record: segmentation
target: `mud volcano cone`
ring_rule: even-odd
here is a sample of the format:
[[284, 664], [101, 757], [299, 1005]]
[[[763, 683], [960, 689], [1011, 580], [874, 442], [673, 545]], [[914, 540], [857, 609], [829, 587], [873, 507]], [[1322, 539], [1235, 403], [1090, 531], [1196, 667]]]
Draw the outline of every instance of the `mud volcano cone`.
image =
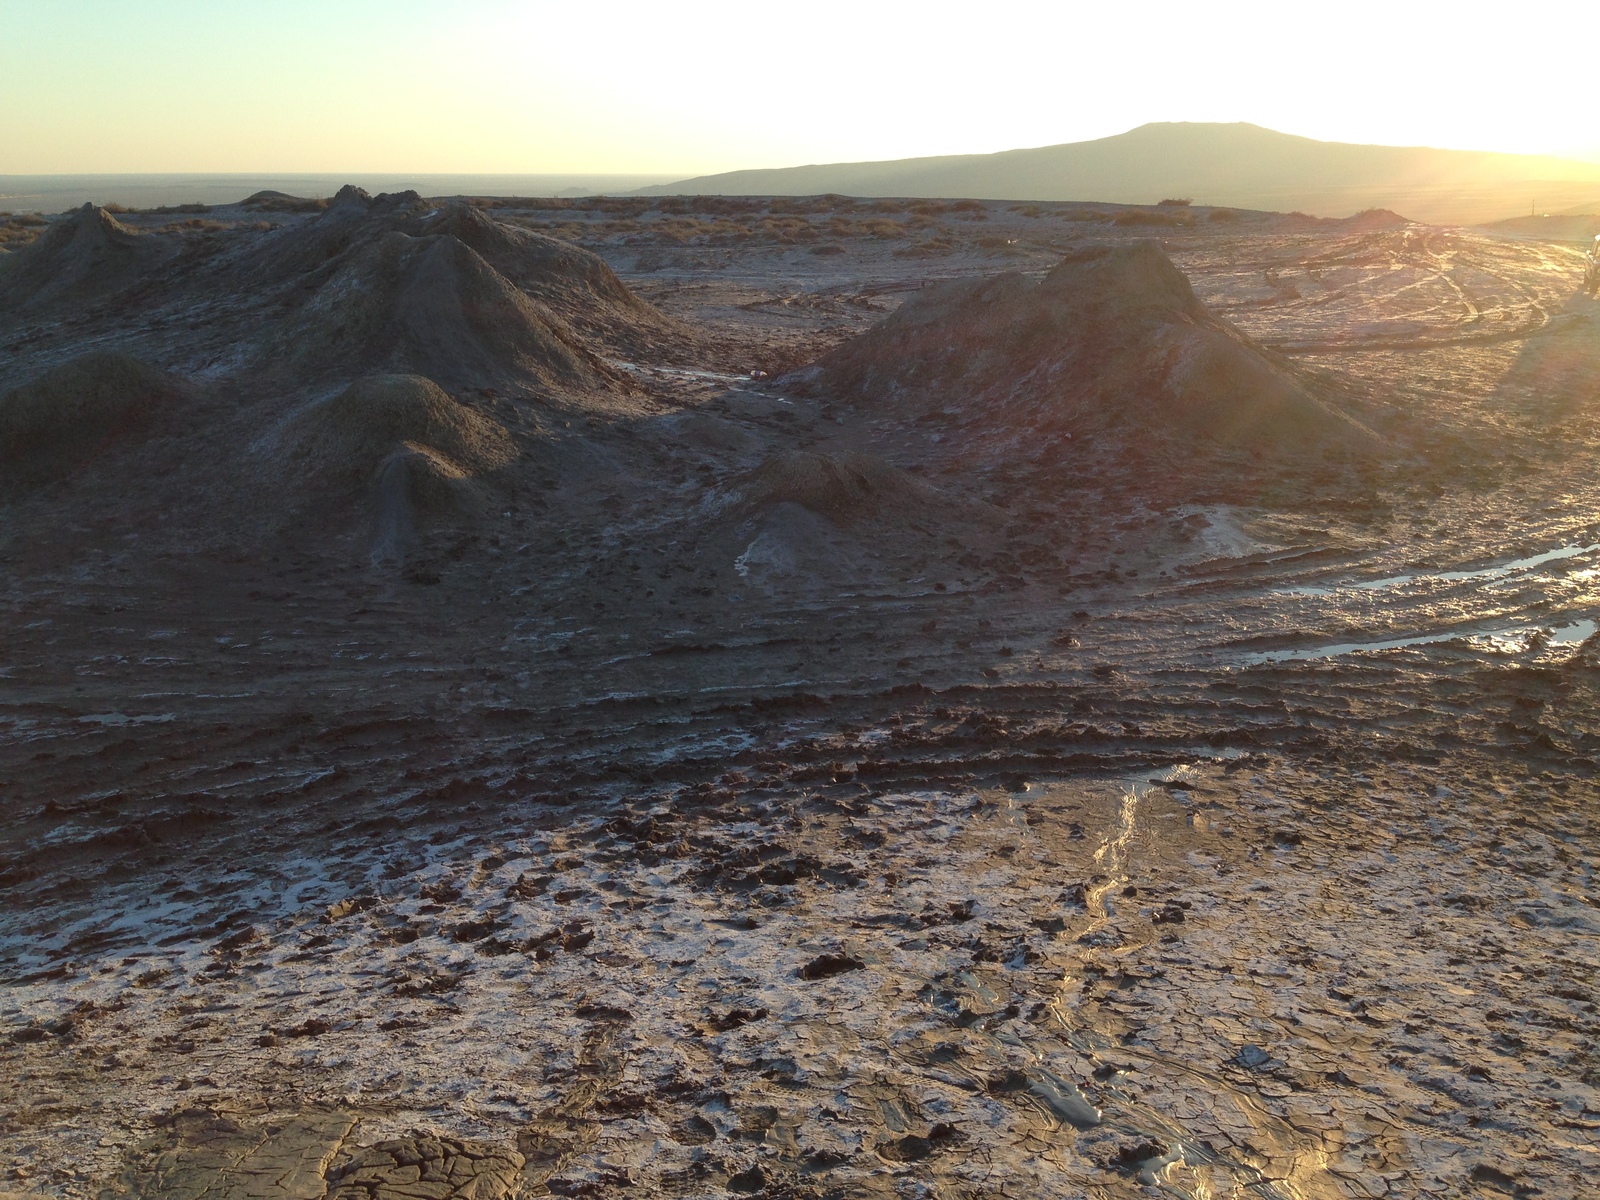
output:
[[288, 345], [273, 360], [319, 372], [332, 368], [346, 378], [369, 370], [420, 371], [452, 386], [502, 382], [579, 391], [616, 384], [620, 379], [591, 352], [628, 357], [652, 351], [680, 351], [695, 344], [694, 334], [631, 292], [597, 255], [556, 239], [495, 221], [468, 203], [435, 208], [413, 191], [372, 197], [348, 185], [314, 218], [269, 235], [231, 268], [237, 288], [284, 288], [301, 311], [280, 340]]
[[941, 499], [935, 489], [915, 476], [878, 458], [855, 453], [835, 458], [809, 451], [793, 451], [776, 455], [736, 481], [731, 491], [744, 510], [757, 510], [777, 504], [795, 504], [840, 523], [892, 513], [912, 514]]
[[128, 229], [102, 208], [87, 203], [67, 217], [54, 221], [36, 241], [0, 262], [0, 319], [7, 309], [30, 312], [62, 305], [78, 305], [110, 295], [131, 285], [170, 252], [156, 240]]
[[277, 341], [272, 355], [277, 367], [305, 377], [351, 377], [377, 372], [416, 373], [453, 387], [520, 386], [543, 392], [577, 394], [606, 390], [617, 383], [617, 375], [589, 351], [560, 317], [527, 297], [470, 248], [450, 236], [413, 237], [395, 230], [351, 250]]
[[498, 222], [471, 204], [454, 203], [414, 221], [407, 232], [455, 237], [528, 295], [548, 306], [584, 333], [621, 352], [636, 353], [666, 345], [679, 345], [693, 341], [691, 332], [633, 293], [598, 255], [558, 239]]
[[1002, 445], [1035, 453], [1044, 445], [1074, 443], [1073, 450], [1114, 443], [1161, 447], [1189, 464], [1208, 447], [1270, 456], [1311, 452], [1367, 454], [1377, 445], [1372, 433], [1333, 406], [1309, 379], [1205, 308], [1185, 278], [1153, 241], [1073, 254], [1037, 283], [1015, 272], [986, 279], [943, 284], [911, 300], [884, 322], [826, 356], [797, 380], [816, 391], [869, 399], [876, 407], [947, 424], [960, 434], [956, 441], [978, 455]]

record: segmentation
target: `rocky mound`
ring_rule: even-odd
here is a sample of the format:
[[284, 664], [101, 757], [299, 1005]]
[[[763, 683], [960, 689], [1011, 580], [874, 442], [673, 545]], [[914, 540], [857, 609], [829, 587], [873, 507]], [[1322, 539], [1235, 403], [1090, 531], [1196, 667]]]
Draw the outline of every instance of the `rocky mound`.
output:
[[529, 299], [472, 250], [451, 236], [414, 237], [394, 230], [344, 253], [337, 268], [274, 341], [270, 354], [274, 367], [304, 376], [352, 377], [378, 372], [420, 373], [448, 386], [512, 385], [556, 393], [596, 393], [618, 385], [620, 377], [585, 347], [570, 327], [549, 309]]
[[133, 439], [148, 427], [161, 410], [183, 398], [183, 388], [175, 379], [125, 354], [101, 352], [75, 359], [0, 397], [0, 494], [12, 494], [66, 477], [118, 445]]
[[38, 239], [0, 263], [0, 311], [33, 312], [63, 305], [81, 305], [129, 287], [171, 252], [160, 240], [132, 231], [103, 209], [87, 204], [63, 218], [53, 222]]
[[912, 474], [870, 455], [848, 454], [835, 458], [814, 452], [795, 451], [778, 454], [737, 480], [730, 490], [740, 507], [749, 510], [790, 502], [840, 523], [897, 510], [908, 510], [939, 500], [938, 490]]
[[979, 455], [1000, 444], [1032, 456], [1130, 443], [1167, 446], [1181, 463], [1206, 446], [1266, 455], [1309, 451], [1367, 453], [1375, 447], [1374, 435], [1329, 403], [1330, 398], [1296, 369], [1205, 309], [1182, 274], [1153, 241], [1090, 249], [1068, 257], [1039, 283], [1014, 272], [986, 279], [946, 283], [914, 298], [883, 322], [786, 382], [839, 396], [858, 396], [960, 433], [949, 441]]

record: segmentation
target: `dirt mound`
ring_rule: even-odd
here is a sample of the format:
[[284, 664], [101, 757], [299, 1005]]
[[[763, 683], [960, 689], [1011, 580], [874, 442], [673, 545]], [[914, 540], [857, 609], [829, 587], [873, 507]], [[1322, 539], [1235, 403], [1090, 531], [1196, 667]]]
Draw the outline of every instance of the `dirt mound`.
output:
[[1012, 454], [1082, 453], [1117, 445], [1166, 446], [1176, 467], [1192, 466], [1196, 450], [1209, 447], [1266, 455], [1308, 451], [1370, 453], [1377, 441], [1369, 431], [1333, 407], [1312, 381], [1203, 307], [1184, 276], [1153, 241], [1091, 249], [1066, 258], [1039, 283], [1017, 274], [943, 284], [911, 300], [886, 320], [785, 382], [823, 393], [871, 398], [875, 404], [961, 434], [948, 440], [981, 457], [1003, 446]]
[[125, 354], [102, 352], [77, 358], [0, 397], [0, 494], [20, 492], [70, 475], [119, 444], [132, 439], [149, 426], [160, 410], [184, 397], [183, 387], [173, 378]]
[[619, 386], [621, 377], [586, 348], [559, 316], [528, 298], [472, 250], [453, 237], [414, 237], [395, 231], [351, 251], [276, 339], [269, 356], [276, 367], [302, 375], [349, 376], [381, 372], [418, 373], [450, 386], [518, 385], [549, 393], [594, 393]]
[[319, 477], [347, 491], [366, 489], [380, 463], [406, 444], [423, 447], [461, 476], [480, 475], [500, 469], [517, 456], [517, 443], [503, 426], [451, 398], [434, 381], [413, 375], [380, 375], [359, 380], [335, 395], [293, 415], [278, 442], [277, 464], [287, 473], [301, 477]]
[[503, 426], [455, 400], [429, 379], [406, 375], [383, 375], [359, 380], [337, 394], [296, 412], [276, 436], [266, 460], [268, 485], [295, 498], [296, 518], [343, 527], [351, 505], [366, 506], [372, 514], [374, 561], [402, 561], [419, 546], [424, 528], [445, 519], [470, 517], [487, 493], [478, 481], [509, 465], [519, 454], [515, 440]]
[[835, 458], [805, 450], [778, 454], [736, 481], [731, 490], [739, 505], [749, 510], [784, 503], [795, 504], [838, 522], [927, 504], [940, 498], [936, 489], [912, 474], [870, 455], [850, 454]]
[[374, 527], [370, 557], [374, 563], [403, 562], [421, 547], [423, 527], [441, 520], [468, 516], [484, 497], [480, 488], [458, 465], [427, 446], [405, 442], [384, 461], [374, 480]]
[[80, 306], [128, 287], [172, 252], [160, 240], [131, 231], [106, 210], [88, 204], [53, 222], [37, 240], [0, 263], [0, 309], [28, 312], [64, 305]]
[[1368, 231], [1400, 229], [1414, 224], [1410, 220], [1390, 210], [1379, 208], [1363, 210], [1345, 219], [1340, 223], [1350, 230], [1364, 232]]

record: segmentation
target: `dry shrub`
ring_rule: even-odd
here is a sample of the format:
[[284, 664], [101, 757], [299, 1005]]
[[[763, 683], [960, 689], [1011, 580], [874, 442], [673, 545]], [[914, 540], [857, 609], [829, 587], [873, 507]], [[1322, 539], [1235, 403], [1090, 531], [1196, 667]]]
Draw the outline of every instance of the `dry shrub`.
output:
[[905, 228], [894, 220], [879, 217], [858, 221], [856, 225], [856, 230], [859, 235], [883, 239], [893, 239], [901, 237], [905, 232]]
[[757, 232], [763, 237], [780, 242], [809, 241], [819, 236], [819, 231], [807, 221], [796, 217], [768, 217], [758, 223]]
[[897, 249], [893, 252], [896, 257], [917, 259], [946, 256], [955, 250], [955, 243], [947, 236], [937, 236], [922, 242]]
[[263, 191], [254, 194], [241, 202], [240, 207], [254, 211], [297, 213], [320, 212], [328, 206], [329, 202], [326, 198], [303, 198], [272, 191]]
[[577, 222], [569, 221], [557, 224], [541, 223], [530, 223], [530, 226], [539, 232], [549, 236], [569, 241], [577, 241], [585, 232], [587, 227]]
[[577, 206], [572, 198], [564, 197], [511, 197], [509, 198], [499, 198], [492, 202], [492, 207], [527, 210], [546, 211], [560, 211], [573, 209]]
[[1240, 218], [1238, 213], [1231, 209], [1219, 208], [1211, 211], [1208, 216], [1209, 221], [1216, 222], [1237, 223]]
[[1187, 219], [1170, 212], [1139, 210], [1135, 209], [1118, 212], [1112, 221], [1118, 226], [1176, 226], [1189, 223]]
[[1165, 198], [1158, 201], [1158, 206], [1163, 207], [1189, 207], [1192, 203], [1191, 198]]
[[774, 197], [769, 201], [768, 212], [777, 215], [808, 215], [832, 212], [846, 214], [856, 212], [861, 207], [851, 198], [835, 194], [813, 197]]
[[37, 239], [46, 223], [41, 219], [31, 218], [31, 213], [12, 218], [0, 225], [0, 245], [14, 250], [30, 243]]
[[683, 244], [697, 238], [709, 235], [714, 227], [711, 223], [692, 217], [680, 217], [671, 216], [659, 218], [645, 226], [650, 232], [665, 240], [679, 244]]
[[573, 207], [586, 211], [631, 217], [638, 217], [651, 210], [654, 201], [643, 197], [616, 197], [597, 196], [577, 198], [573, 201]]
[[759, 199], [737, 197], [699, 196], [689, 201], [689, 210], [701, 214], [726, 216], [759, 213], [767, 210], [767, 203]]

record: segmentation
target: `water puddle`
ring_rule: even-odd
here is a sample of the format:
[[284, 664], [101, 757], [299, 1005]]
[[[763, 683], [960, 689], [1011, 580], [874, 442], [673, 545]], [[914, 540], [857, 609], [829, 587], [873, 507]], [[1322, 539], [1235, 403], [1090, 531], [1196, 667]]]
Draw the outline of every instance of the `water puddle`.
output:
[[1594, 619], [1583, 619], [1560, 627], [1506, 626], [1492, 629], [1440, 631], [1405, 637], [1356, 642], [1347, 642], [1314, 647], [1259, 652], [1245, 655], [1242, 660], [1248, 665], [1290, 661], [1309, 661], [1358, 653], [1382, 651], [1458, 641], [1503, 653], [1525, 653], [1534, 648], [1538, 635], [1543, 633], [1542, 644], [1549, 646], [1577, 646], [1592, 636], [1599, 627]]
[[741, 374], [730, 374], [700, 369], [657, 366], [650, 366], [619, 360], [608, 360], [611, 366], [624, 370], [641, 374], [647, 373], [682, 378], [726, 383], [749, 382], [752, 376]]
[[1373, 592], [1430, 587], [1434, 585], [1496, 580], [1536, 571], [1546, 565], [1600, 552], [1600, 543], [1584, 546], [1570, 545], [1490, 567], [1429, 573], [1408, 573], [1364, 581], [1342, 581], [1330, 584], [1308, 585], [1284, 590], [1279, 594], [1303, 596], [1330, 596], [1346, 590]]
[[107, 727], [118, 727], [172, 722], [177, 718], [174, 713], [134, 715], [114, 712], [113, 713], [87, 714], [75, 718], [79, 723], [96, 724]]

